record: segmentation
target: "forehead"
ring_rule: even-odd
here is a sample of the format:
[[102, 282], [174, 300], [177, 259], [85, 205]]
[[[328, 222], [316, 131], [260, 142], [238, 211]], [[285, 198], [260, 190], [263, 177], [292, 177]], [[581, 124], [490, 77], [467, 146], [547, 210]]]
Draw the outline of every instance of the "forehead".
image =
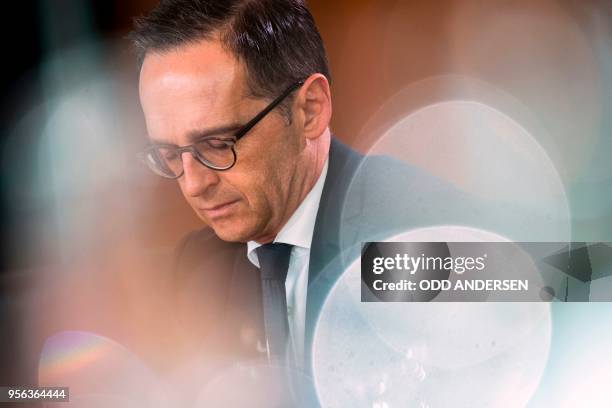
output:
[[181, 134], [200, 128], [226, 124], [231, 118], [227, 114], [235, 110], [245, 93], [246, 78], [244, 65], [223, 48], [218, 40], [213, 40], [188, 44], [168, 51], [147, 53], [141, 69], [139, 84], [140, 99], [151, 136], [177, 137]]

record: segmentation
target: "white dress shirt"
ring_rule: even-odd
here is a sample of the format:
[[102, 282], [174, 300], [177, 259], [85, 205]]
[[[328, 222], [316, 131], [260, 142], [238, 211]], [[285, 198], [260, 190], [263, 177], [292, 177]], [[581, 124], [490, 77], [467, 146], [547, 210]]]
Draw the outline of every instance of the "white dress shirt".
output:
[[[328, 168], [328, 160], [326, 160], [322, 171], [316, 183], [290, 218], [277, 235], [273, 242], [293, 245], [290, 258], [287, 276], [285, 283], [290, 335], [298, 362], [303, 361], [304, 351], [304, 339], [308, 274], [310, 251], [316, 218]], [[247, 244], [247, 255], [250, 262], [259, 268], [259, 263], [255, 249], [262, 245], [250, 240]]]

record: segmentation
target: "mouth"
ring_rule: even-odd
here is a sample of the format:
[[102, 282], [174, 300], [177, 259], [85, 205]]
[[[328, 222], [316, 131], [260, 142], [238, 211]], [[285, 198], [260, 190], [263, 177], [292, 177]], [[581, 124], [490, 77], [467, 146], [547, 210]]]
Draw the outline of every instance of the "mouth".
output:
[[208, 218], [212, 219], [221, 217], [229, 215], [233, 207], [239, 200], [235, 200], [213, 206], [206, 208], [200, 210], [205, 213]]

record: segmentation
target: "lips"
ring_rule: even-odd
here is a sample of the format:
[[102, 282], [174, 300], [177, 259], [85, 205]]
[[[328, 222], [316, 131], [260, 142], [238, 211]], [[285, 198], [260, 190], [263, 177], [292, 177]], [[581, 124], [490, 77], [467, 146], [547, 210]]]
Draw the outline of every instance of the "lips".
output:
[[227, 205], [229, 205], [237, 201], [238, 200], [233, 200], [235, 201], [231, 201], [213, 206], [207, 208], [203, 208], [204, 211], [211, 211], [219, 209]]
[[201, 210], [210, 218], [217, 218], [223, 216], [228, 215], [231, 210], [232, 210], [233, 204], [237, 203], [239, 200], [230, 201], [203, 209]]

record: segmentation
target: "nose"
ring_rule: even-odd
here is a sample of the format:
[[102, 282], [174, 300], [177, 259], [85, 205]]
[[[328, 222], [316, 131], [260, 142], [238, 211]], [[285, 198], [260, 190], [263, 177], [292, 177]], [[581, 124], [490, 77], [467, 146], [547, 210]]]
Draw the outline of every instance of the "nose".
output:
[[201, 196], [211, 187], [219, 183], [220, 178], [218, 172], [207, 167], [201, 163], [189, 152], [184, 152], [182, 155], [182, 160], [184, 172], [181, 182], [184, 194], [194, 197]]

